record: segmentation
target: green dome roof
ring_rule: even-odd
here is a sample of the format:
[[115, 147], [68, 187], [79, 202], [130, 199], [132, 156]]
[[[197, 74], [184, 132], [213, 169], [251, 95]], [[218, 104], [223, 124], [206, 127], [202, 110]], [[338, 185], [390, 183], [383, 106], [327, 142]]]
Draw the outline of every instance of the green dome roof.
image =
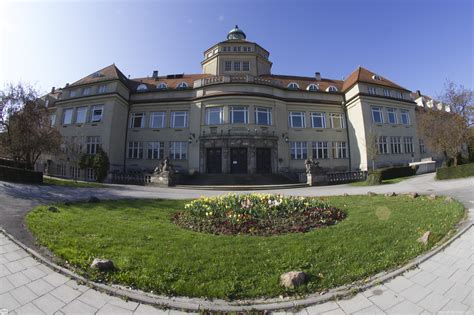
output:
[[246, 39], [246, 35], [245, 34], [242, 30], [238, 28], [238, 25], [237, 25], [231, 30], [230, 30], [227, 36], [227, 39], [239, 39], [241, 40]]

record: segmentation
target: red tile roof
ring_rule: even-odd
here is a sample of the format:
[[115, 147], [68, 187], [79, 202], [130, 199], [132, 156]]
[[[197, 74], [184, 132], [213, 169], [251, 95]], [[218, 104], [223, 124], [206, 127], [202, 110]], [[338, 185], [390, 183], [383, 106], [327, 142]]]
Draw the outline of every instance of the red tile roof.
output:
[[[357, 82], [362, 82], [380, 85], [409, 91], [403, 87], [402, 87], [395, 83], [365, 68], [359, 66], [356, 70], [351, 73], [344, 81], [342, 90], [345, 91], [351, 87]], [[372, 78], [375, 76], [379, 76], [381, 80], [376, 80]]]
[[128, 80], [122, 72], [113, 64], [108, 66], [89, 75], [69, 85], [70, 86], [74, 86], [105, 81], [117, 79], [121, 80], [125, 84], [127, 84]]
[[271, 74], [273, 75], [264, 75], [258, 76], [261, 78], [281, 81], [281, 85], [284, 89], [291, 83], [297, 83], [299, 86], [299, 90], [306, 90], [310, 84], [315, 84], [319, 86], [319, 91], [324, 91], [330, 86], [335, 86], [340, 92], [343, 85], [343, 81], [339, 80], [335, 80], [324, 78], [318, 81], [315, 77], [292, 76], [284, 75], [277, 75]]

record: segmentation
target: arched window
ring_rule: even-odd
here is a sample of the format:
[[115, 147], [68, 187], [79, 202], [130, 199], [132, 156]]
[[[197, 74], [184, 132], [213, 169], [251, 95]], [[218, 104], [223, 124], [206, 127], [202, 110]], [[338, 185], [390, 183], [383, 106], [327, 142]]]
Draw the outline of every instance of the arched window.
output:
[[144, 91], [148, 90], [147, 86], [145, 84], [141, 84], [137, 87], [137, 91]]
[[299, 89], [299, 85], [297, 83], [293, 82], [292, 82], [288, 84], [287, 88], [290, 89]]
[[310, 91], [315, 91], [319, 90], [319, 85], [315, 84], [311, 84], [307, 86], [307, 90]]
[[176, 88], [181, 89], [187, 88], [188, 86], [188, 84], [187, 83], [183, 81], [184, 82], [179, 83], [176, 87]]
[[331, 92], [337, 92], [338, 91], [336, 87], [331, 85], [331, 86], [328, 87], [326, 91]]
[[383, 79], [378, 75], [374, 74], [372, 77], [373, 80], [377, 80], [380, 81]]
[[168, 87], [166, 83], [162, 82], [158, 84], [157, 87], [159, 89], [167, 89]]

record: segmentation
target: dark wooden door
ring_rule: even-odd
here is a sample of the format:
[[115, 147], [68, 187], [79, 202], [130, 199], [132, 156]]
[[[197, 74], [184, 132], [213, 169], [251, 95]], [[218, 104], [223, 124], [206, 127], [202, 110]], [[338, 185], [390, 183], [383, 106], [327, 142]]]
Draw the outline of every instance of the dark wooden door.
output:
[[206, 155], [207, 163], [207, 173], [221, 173], [222, 171], [222, 152], [221, 148], [208, 148], [207, 151], [207, 157]]
[[271, 173], [271, 149], [267, 148], [257, 148], [256, 151], [256, 172], [259, 173]]
[[230, 161], [231, 165], [231, 173], [247, 173], [247, 148], [231, 148], [231, 157]]

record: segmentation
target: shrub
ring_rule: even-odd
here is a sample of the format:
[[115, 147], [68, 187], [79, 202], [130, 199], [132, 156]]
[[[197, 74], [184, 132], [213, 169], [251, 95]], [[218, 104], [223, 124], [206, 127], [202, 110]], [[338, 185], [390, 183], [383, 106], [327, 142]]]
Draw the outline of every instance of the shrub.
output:
[[455, 166], [438, 168], [436, 172], [436, 178], [440, 180], [447, 179], [461, 178], [465, 177], [474, 176], [474, 163], [469, 163], [471, 164], [466, 164]]
[[8, 181], [12, 182], [31, 183], [43, 183], [43, 172], [37, 172], [25, 169], [16, 168], [5, 166], [0, 166], [0, 180]]
[[380, 185], [382, 182], [382, 176], [380, 171], [372, 171], [374, 172], [370, 172], [367, 177], [366, 182], [369, 185]]
[[416, 167], [406, 166], [402, 166], [400, 167], [394, 167], [379, 169], [378, 171], [382, 172], [381, 173], [381, 179], [384, 180], [392, 179], [397, 178], [403, 177], [412, 176], [416, 174]]
[[335, 224], [345, 217], [345, 213], [337, 208], [332, 207], [320, 199], [309, 197], [300, 197], [276, 195], [250, 194], [231, 194], [224, 196], [208, 198], [202, 197], [185, 205], [185, 211], [179, 212], [174, 215], [173, 220], [176, 224], [195, 231], [216, 234], [237, 234], [270, 235], [292, 232], [305, 232], [318, 227]]
[[81, 155], [79, 160], [78, 165], [81, 169], [89, 168], [93, 169], [96, 176], [98, 182], [102, 182], [106, 178], [110, 165], [108, 157], [106, 152], [101, 149], [99, 149], [96, 155], [85, 154]]

